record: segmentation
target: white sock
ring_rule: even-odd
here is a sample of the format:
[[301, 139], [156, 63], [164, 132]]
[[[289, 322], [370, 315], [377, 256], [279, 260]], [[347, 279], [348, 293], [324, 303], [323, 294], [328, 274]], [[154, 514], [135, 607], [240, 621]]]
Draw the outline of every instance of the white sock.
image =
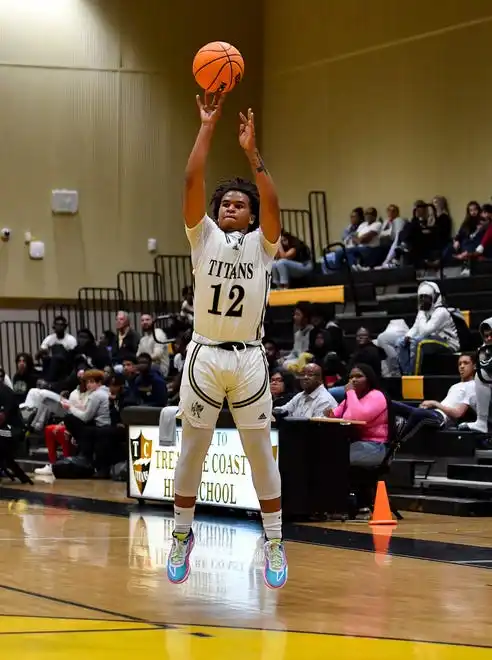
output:
[[270, 513], [266, 513], [262, 512], [263, 525], [266, 538], [269, 540], [282, 538], [282, 514], [281, 510], [274, 512]]
[[487, 433], [488, 432], [488, 428], [487, 421], [486, 421], [478, 419], [474, 422], [471, 422], [467, 424], [467, 428], [470, 430], [479, 432], [483, 433]]
[[469, 425], [470, 429], [486, 433], [488, 432], [489, 419], [491, 402], [491, 388], [480, 380], [477, 375], [475, 378], [475, 386], [477, 405], [477, 420]]
[[195, 506], [187, 508], [178, 507], [175, 504], [174, 509], [175, 526], [174, 529], [175, 533], [180, 534], [187, 534], [190, 532], [194, 517]]

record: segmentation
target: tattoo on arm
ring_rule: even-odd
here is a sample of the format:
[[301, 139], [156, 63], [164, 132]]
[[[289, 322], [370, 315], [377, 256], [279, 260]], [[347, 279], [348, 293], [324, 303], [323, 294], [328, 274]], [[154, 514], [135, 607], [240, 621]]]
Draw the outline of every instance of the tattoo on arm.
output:
[[254, 163], [256, 170], [257, 173], [266, 172], [264, 173], [268, 174], [268, 171], [262, 158], [257, 148], [255, 151], [254, 159]]

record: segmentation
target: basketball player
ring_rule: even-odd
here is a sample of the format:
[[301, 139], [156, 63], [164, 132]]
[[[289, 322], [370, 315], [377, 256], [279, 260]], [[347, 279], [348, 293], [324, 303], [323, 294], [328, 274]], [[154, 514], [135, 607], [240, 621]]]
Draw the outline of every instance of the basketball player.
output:
[[220, 115], [224, 97], [205, 97], [205, 104], [197, 97], [201, 126], [188, 162], [185, 175], [184, 212], [186, 234], [190, 243], [195, 282], [193, 338], [188, 347], [181, 383], [179, 416], [182, 420], [182, 447], [175, 473], [175, 527], [167, 568], [168, 579], [175, 584], [187, 580], [190, 569], [190, 556], [194, 543], [192, 527], [197, 492], [201, 479], [203, 462], [210, 445], [218, 416], [226, 396], [251, 467], [253, 481], [260, 502], [265, 536], [265, 583], [272, 588], [281, 588], [287, 580], [287, 565], [281, 530], [281, 488], [279, 471], [272, 452], [270, 433], [272, 402], [269, 387], [268, 367], [262, 343], [264, 314], [268, 298], [272, 262], [277, 251], [281, 228], [277, 193], [256, 146], [253, 112], [248, 109], [248, 116], [240, 115], [239, 141], [251, 165], [256, 184], [237, 178], [224, 183], [216, 190], [211, 201], [214, 219], [207, 216], [204, 179], [206, 163], [215, 127]]

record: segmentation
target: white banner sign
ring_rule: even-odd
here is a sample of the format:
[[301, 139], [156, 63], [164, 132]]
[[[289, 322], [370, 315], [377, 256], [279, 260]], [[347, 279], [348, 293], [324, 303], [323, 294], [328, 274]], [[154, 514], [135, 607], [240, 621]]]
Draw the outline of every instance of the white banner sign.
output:
[[[215, 429], [211, 446], [204, 461], [202, 479], [198, 489], [197, 502], [214, 505], [247, 510], [259, 510], [258, 499], [252, 482], [250, 465], [245, 455], [237, 428]], [[159, 427], [147, 426], [131, 426], [129, 446], [130, 497], [161, 501], [172, 501], [174, 497], [174, 473], [181, 446], [181, 427], [177, 427], [177, 441], [175, 447], [159, 447]], [[274, 456], [278, 461], [278, 430], [272, 428], [271, 433], [272, 451]]]

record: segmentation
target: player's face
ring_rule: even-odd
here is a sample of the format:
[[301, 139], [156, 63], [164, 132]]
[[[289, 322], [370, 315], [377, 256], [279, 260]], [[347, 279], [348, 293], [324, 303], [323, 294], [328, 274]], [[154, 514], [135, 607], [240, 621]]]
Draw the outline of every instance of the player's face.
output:
[[321, 383], [321, 371], [319, 366], [312, 364], [308, 364], [303, 370], [300, 378], [301, 384], [303, 391], [309, 394], [315, 390]]
[[237, 191], [229, 191], [223, 196], [219, 210], [218, 224], [221, 229], [226, 232], [239, 231], [245, 231], [248, 227], [252, 218], [250, 203], [248, 196], [244, 193]]
[[484, 343], [489, 345], [492, 344], [492, 328], [485, 327], [482, 334], [483, 334], [483, 339]]
[[460, 356], [458, 363], [458, 368], [459, 374], [462, 380], [470, 380], [474, 376], [475, 370], [475, 366], [472, 360], [469, 356]]
[[153, 320], [151, 316], [147, 314], [143, 314], [141, 317], [141, 327], [144, 332], [151, 330], [153, 324]]
[[356, 393], [360, 395], [368, 390], [369, 385], [366, 377], [363, 372], [356, 368], [354, 368], [350, 373], [349, 377], [349, 381], [352, 385]]
[[272, 375], [270, 382], [271, 395], [275, 396], [279, 396], [285, 392], [285, 386], [283, 378], [281, 374], [277, 373], [277, 374]]

